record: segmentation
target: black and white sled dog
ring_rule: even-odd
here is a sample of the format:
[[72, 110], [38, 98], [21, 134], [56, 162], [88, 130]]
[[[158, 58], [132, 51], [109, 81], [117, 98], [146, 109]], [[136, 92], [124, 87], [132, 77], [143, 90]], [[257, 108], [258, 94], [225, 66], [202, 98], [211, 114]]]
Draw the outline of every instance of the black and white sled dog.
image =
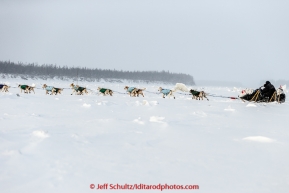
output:
[[30, 86], [28, 85], [20, 85], [19, 83], [18, 87], [20, 88], [21, 94], [23, 89], [24, 93], [26, 93], [27, 94], [32, 92], [30, 91], [33, 91], [35, 95], [34, 87], [35, 89], [35, 85]]
[[192, 95], [192, 99], [200, 100], [201, 98], [203, 100], [205, 97], [209, 102], [209, 100], [206, 95], [208, 95], [203, 91], [198, 91], [191, 89], [190, 92]]
[[8, 88], [9, 88], [11, 87], [5, 84], [0, 84], [0, 91], [3, 92], [9, 92]]

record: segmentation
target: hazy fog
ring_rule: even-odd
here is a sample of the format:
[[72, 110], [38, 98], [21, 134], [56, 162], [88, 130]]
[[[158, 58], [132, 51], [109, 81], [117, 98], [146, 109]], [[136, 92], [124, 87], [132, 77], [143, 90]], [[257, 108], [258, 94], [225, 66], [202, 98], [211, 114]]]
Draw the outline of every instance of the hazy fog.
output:
[[44, 63], [61, 65], [133, 70], [168, 70], [174, 72], [181, 72], [193, 75], [197, 84], [199, 80], [215, 80], [240, 82], [244, 85], [252, 83], [258, 84], [260, 80], [273, 79], [288, 79], [289, 63], [289, 1], [268, 1], [264, 0], [256, 1], [250, 1], [184, 0], [112, 0], [54, 1], [50, 0], [32, 1], [22, 1], [0, 0], [0, 60]]

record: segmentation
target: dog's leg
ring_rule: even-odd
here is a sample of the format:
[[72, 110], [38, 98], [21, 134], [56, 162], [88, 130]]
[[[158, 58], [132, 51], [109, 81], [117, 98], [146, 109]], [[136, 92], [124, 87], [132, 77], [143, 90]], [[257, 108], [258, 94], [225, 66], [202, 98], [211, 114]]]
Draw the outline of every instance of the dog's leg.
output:
[[209, 102], [209, 100], [206, 96], [206, 95], [203, 96], [206, 98]]
[[174, 97], [173, 93], [172, 91], [172, 95], [174, 98], [175, 100], [175, 95]]
[[172, 92], [170, 91], [168, 95], [169, 100], [172, 95]]

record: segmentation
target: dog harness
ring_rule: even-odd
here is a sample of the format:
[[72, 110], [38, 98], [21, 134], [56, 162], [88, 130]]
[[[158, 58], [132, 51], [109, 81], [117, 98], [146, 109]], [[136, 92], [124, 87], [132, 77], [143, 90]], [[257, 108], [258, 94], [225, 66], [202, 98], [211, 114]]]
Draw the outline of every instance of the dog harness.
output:
[[127, 92], [131, 92], [130, 93], [136, 88], [134, 87], [129, 87], [127, 90]]
[[0, 84], [0, 89], [1, 89], [5, 86], [3, 84]]
[[191, 94], [195, 96], [197, 96], [201, 93], [199, 92], [194, 90], [190, 90]]
[[25, 89], [29, 86], [27, 85], [22, 85], [19, 87], [23, 90], [27, 90]]
[[109, 90], [105, 88], [101, 88], [99, 91], [104, 94], [106, 90]]
[[169, 94], [171, 90], [169, 89], [162, 89], [161, 91], [164, 95], [168, 95]]
[[57, 93], [60, 89], [61, 88], [54, 88], [55, 92]]
[[80, 91], [81, 92], [86, 88], [82, 87], [79, 87], [75, 86], [73, 87], [75, 91]]
[[81, 92], [87, 88], [82, 87], [78, 87], [77, 91], [80, 91]]
[[54, 87], [52, 86], [47, 86], [45, 89], [48, 91], [52, 91]]

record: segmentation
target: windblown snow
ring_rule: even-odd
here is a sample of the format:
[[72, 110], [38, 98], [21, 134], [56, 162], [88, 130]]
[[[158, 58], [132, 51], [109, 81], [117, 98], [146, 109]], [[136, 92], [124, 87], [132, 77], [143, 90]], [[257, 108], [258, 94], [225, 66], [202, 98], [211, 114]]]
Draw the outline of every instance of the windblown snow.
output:
[[[33, 80], [7, 79], [1, 81], [10, 85], [9, 93], [0, 93], [0, 192], [7, 193], [25, 192], [29, 193], [48, 192], [74, 193], [85, 192], [119, 192], [115, 190], [98, 190], [90, 188], [90, 184], [144, 184], [153, 185], [158, 184], [199, 185], [199, 189], [189, 192], [222, 193], [269, 193], [273, 192], [286, 193], [289, 189], [289, 122], [288, 117], [289, 113], [288, 102], [281, 104], [274, 103], [266, 104], [244, 102], [227, 98], [207, 97], [211, 100], [192, 100], [189, 94], [185, 92], [175, 92], [176, 99], [162, 98], [162, 94], [156, 94], [159, 87], [173, 89], [175, 85], [137, 84], [128, 83], [88, 82], [80, 82], [79, 85], [84, 86], [92, 90], [88, 95], [71, 95], [72, 89], [64, 89], [61, 95], [46, 95], [43, 89], [35, 89], [36, 94], [25, 94], [17, 88], [18, 84], [35, 84], [37, 88], [41, 88], [44, 83], [62, 88], [68, 88], [71, 82], [52, 80], [47, 81]], [[242, 88], [217, 87], [193, 88], [217, 95], [237, 97]], [[124, 90], [125, 85], [146, 88], [144, 92], [145, 97], [129, 97]], [[116, 91], [113, 96], [103, 96], [97, 94], [97, 87], [104, 87]], [[137, 192], [160, 192], [160, 190], [133, 190]], [[166, 192], [186, 192], [189, 190], [162, 190]], [[132, 192], [132, 190], [118, 190], [122, 192]]]

